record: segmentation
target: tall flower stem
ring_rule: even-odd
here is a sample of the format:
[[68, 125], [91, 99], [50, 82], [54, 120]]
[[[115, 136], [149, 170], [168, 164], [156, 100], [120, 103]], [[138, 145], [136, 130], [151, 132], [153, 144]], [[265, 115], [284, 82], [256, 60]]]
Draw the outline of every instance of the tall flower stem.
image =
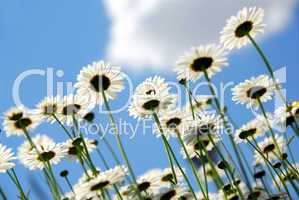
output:
[[20, 199], [23, 200], [28, 200], [20, 182], [16, 174], [14, 169], [12, 168], [11, 170], [7, 171], [7, 173], [10, 178], [14, 183], [18, 190], [20, 194]]
[[[253, 144], [247, 139], [247, 141], [250, 145], [251, 146], [261, 155], [267, 166], [267, 164], [270, 166], [272, 166], [271, 162], [265, 157], [261, 151], [258, 146], [256, 146]], [[277, 171], [274, 168], [273, 170], [278, 177], [281, 182], [282, 183], [285, 190], [290, 199], [292, 199], [292, 197], [289, 191], [287, 186], [286, 185], [284, 181]], [[275, 181], [275, 177], [273, 177], [274, 182]]]
[[[153, 116], [154, 120], [158, 127], [161, 134], [162, 139], [166, 149], [168, 153], [167, 154], [171, 160], [173, 158], [175, 162], [183, 176], [194, 198], [197, 200], [197, 198], [193, 189], [191, 183], [188, 178], [186, 174], [178, 161], [171, 147], [171, 146], [168, 141], [164, 134], [160, 121], [156, 113], [154, 112], [153, 111]], [[173, 170], [172, 172], [175, 177], [174, 169], [171, 170]]]
[[52, 114], [53, 117], [56, 121], [64, 131], [71, 140], [73, 138], [70, 132], [69, 131], [58, 118], [55, 114]]
[[[286, 100], [284, 95], [282, 94], [281, 89], [275, 78], [275, 76], [272, 68], [271, 65], [263, 51], [258, 44], [253, 38], [250, 34], [247, 34], [247, 36], [257, 51], [261, 57], [266, 66], [269, 73], [271, 77], [275, 83], [275, 86], [278, 93], [281, 99], [284, 103], [286, 106], [289, 113], [292, 114], [289, 108], [289, 106]], [[297, 129], [295, 132], [298, 136], [298, 125], [296, 121], [295, 122]]]
[[164, 142], [169, 150], [170, 153], [179, 169], [183, 176], [195, 200], [197, 200], [197, 198], [195, 193], [192, 187], [191, 183], [188, 178], [186, 174], [180, 164], [174, 153], [174, 152], [171, 147], [169, 143], [164, 135], [162, 135], [162, 138]]
[[112, 146], [106, 138], [101, 136], [100, 133], [98, 133], [100, 137], [101, 141], [102, 139], [104, 143], [111, 154], [117, 165], [121, 165], [121, 164], [117, 155], [115, 151], [114, 151]]
[[207, 195], [209, 194], [207, 193], [205, 193], [204, 186], [203, 188], [202, 183], [198, 175], [198, 173], [196, 167], [195, 167], [193, 162], [189, 154], [185, 145], [181, 136], [181, 135], [178, 130], [175, 130], [179, 141], [181, 146], [182, 146], [182, 147], [187, 158], [188, 162], [191, 167], [192, 171], [198, 185], [199, 186], [202, 193], [205, 199], [208, 199]]
[[0, 195], [3, 200], [7, 200], [7, 199], [6, 195], [1, 186], [0, 187]]
[[[101, 152], [100, 149], [96, 148], [96, 150], [98, 154], [106, 169], [107, 170], [110, 168], [109, 165], [104, 156]], [[121, 200], [123, 199], [119, 191], [119, 190], [116, 185], [113, 185], [113, 187], [119, 199]]]
[[116, 123], [112, 114], [111, 111], [108, 101], [105, 94], [104, 90], [102, 90], [102, 94], [104, 101], [104, 102], [106, 109], [108, 112], [109, 119], [113, 129], [115, 133], [116, 138], [119, 149], [128, 169], [131, 176], [137, 192], [138, 198], [142, 200], [143, 199], [139, 189], [138, 186], [138, 182], [137, 184], [135, 173], [134, 175], [133, 169], [130, 164], [128, 157], [126, 153], [121, 139], [120, 136], [118, 129], [116, 125]]
[[[222, 154], [216, 143], [214, 142], [213, 138], [209, 133], [208, 135], [210, 142], [212, 142], [213, 145], [216, 150], [216, 151], [220, 157], [223, 162], [226, 162], [226, 160], [224, 156]], [[232, 180], [235, 181], [234, 175], [230, 165], [228, 164], [226, 164], [226, 166]], [[242, 191], [239, 187], [239, 185], [236, 186], [236, 187], [238, 191], [238, 192], [243, 199], [244, 197]], [[250, 187], [249, 189], [251, 189]]]
[[206, 70], [204, 70], [204, 75], [208, 83], [209, 88], [211, 93], [214, 97], [213, 99], [216, 105], [217, 111], [220, 115], [223, 121], [224, 126], [226, 129], [227, 130], [229, 139], [235, 153], [239, 163], [242, 174], [245, 179], [246, 184], [250, 189], [251, 187], [251, 186], [248, 175], [247, 174], [242, 160], [236, 144], [233, 138], [232, 133], [229, 127], [228, 128], [228, 123], [224, 113], [223, 112], [219, 101], [216, 95], [216, 93], [212, 85], [211, 79], [210, 79]]

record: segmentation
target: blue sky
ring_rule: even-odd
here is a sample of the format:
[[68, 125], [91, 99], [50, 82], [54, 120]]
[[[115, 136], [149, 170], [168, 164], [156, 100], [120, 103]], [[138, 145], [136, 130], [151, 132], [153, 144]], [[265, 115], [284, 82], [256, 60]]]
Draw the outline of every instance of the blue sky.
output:
[[[1, 99], [0, 112], [4, 112], [14, 104], [12, 96], [12, 86], [17, 76], [24, 71], [30, 69], [40, 69], [44, 70], [49, 67], [54, 67], [54, 71], [63, 70], [65, 76], [53, 78], [55, 82], [74, 82], [81, 68], [95, 60], [105, 59], [111, 21], [108, 17], [101, 1], [92, 0], [88, 1], [42, 1], [32, 0], [28, 1], [6, 0], [0, 0], [0, 66], [2, 70], [0, 74], [0, 95]], [[261, 44], [275, 69], [286, 66], [287, 70], [287, 82], [283, 85], [287, 90], [288, 100], [298, 100], [298, 89], [296, 89], [298, 79], [299, 9], [298, 5], [283, 29], [278, 31], [263, 39]], [[163, 151], [162, 143], [150, 133], [138, 134], [133, 140], [123, 137], [127, 151], [137, 175], [153, 167], [167, 167], [167, 160]], [[266, 73], [266, 69], [254, 49], [250, 47], [232, 53], [229, 57], [230, 66], [214, 77], [216, 83], [232, 81], [237, 83], [245, 79], [262, 73]], [[39, 76], [32, 76], [23, 82], [21, 88], [21, 98], [28, 107], [34, 106], [38, 101], [46, 95], [46, 78]], [[172, 71], [173, 65], [164, 66], [160, 71], [156, 66], [150, 67], [143, 71], [138, 69], [137, 73], [129, 63], [121, 67], [129, 76], [133, 77], [133, 82], [135, 86], [146, 78], [153, 75], [160, 75], [171, 81], [175, 81], [176, 77]], [[231, 93], [227, 93], [227, 105], [238, 124], [242, 124], [253, 117], [243, 106], [231, 104]], [[51, 126], [47, 125], [40, 126], [34, 133], [44, 133], [50, 135], [56, 142], [62, 142], [66, 137], [56, 124]], [[71, 169], [70, 179], [74, 184], [81, 173], [79, 166], [66, 162], [54, 167], [57, 173], [66, 168]], [[41, 173], [28, 171], [18, 163], [16, 169], [27, 190], [29, 187], [29, 179], [34, 177], [38, 179]], [[12, 200], [16, 191], [6, 175], [0, 173], [0, 185]], [[0, 141], [15, 150], [23, 141], [23, 137], [14, 137], [6, 138], [5, 134], [1, 131]], [[111, 103], [112, 107], [117, 107], [127, 96], [127, 91], [123, 91], [117, 100]], [[136, 120], [129, 118], [128, 113], [125, 111], [116, 115], [116, 117], [125, 119], [136, 124]], [[106, 149], [99, 144], [112, 167], [114, 163]], [[107, 121], [106, 116], [97, 116], [97, 122], [105, 124]], [[101, 164], [96, 154], [93, 154], [95, 162]], [[31, 199], [38, 199], [36, 193], [32, 192]], [[109, 139], [113, 144], [115, 139], [109, 135]], [[273, 109], [271, 102], [267, 107]], [[201, 92], [206, 95], [206, 89]], [[47, 195], [47, 188], [43, 188]], [[108, 61], [113, 63], [113, 59]]]

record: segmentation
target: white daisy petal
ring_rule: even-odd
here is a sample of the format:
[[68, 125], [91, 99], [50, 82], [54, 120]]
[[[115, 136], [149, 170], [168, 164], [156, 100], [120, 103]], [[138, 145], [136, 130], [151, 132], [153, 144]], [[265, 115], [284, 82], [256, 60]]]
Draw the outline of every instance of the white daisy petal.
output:
[[223, 48], [214, 44], [210, 44], [205, 46], [194, 47], [176, 62], [176, 66], [174, 70], [177, 74], [178, 80], [186, 79], [187, 80], [192, 80], [194, 81], [198, 79], [202, 76], [204, 76], [204, 71], [206, 71], [209, 77], [211, 77], [218, 72], [220, 72], [223, 67], [228, 65], [226, 55], [226, 53]]
[[244, 7], [243, 9], [238, 12], [236, 16], [233, 16], [227, 20], [227, 24], [226, 25], [221, 32], [220, 41], [221, 44], [226, 48], [230, 50], [236, 48], [240, 48], [244, 46], [250, 42], [249, 38], [247, 37], [248, 33], [250, 36], [254, 38], [257, 34], [262, 33], [263, 33], [263, 29], [265, 26], [265, 24], [263, 24], [264, 10], [261, 8], [252, 7], [250, 8]]

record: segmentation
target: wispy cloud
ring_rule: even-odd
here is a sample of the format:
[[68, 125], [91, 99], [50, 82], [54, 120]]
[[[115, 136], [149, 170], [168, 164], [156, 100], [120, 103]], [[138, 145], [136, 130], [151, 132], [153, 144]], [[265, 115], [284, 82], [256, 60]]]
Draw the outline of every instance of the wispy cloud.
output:
[[238, 0], [190, 0], [186, 1], [178, 0], [118, 0], [117, 2], [109, 0], [104, 0], [105, 7], [111, 20], [110, 40], [108, 42], [106, 55], [111, 62], [119, 64], [127, 65], [136, 69], [142, 70], [146, 68], [154, 68], [162, 70], [166, 70], [172, 67], [177, 57], [192, 46], [212, 42], [218, 42], [219, 33], [224, 25], [227, 18], [234, 14], [244, 6], [257, 6], [265, 9], [265, 21], [267, 25], [265, 36], [280, 30], [287, 24], [293, 13], [296, 0]]

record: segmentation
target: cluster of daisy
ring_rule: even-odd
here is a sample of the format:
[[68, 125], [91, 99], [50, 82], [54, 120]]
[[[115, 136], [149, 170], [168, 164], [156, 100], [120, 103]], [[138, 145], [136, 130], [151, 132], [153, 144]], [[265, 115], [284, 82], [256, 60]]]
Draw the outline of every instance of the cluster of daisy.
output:
[[[207, 200], [211, 199], [236, 200], [240, 199], [251, 200], [297, 199], [299, 194], [298, 180], [299, 176], [298, 166], [289, 145], [298, 137], [299, 102], [289, 104], [283, 96], [268, 60], [254, 39], [258, 34], [263, 32], [263, 8], [244, 8], [235, 16], [230, 17], [221, 33], [219, 44], [211, 44], [194, 47], [177, 61], [175, 69], [179, 83], [186, 92], [188, 99], [187, 104], [181, 107], [177, 105], [178, 95], [171, 92], [171, 86], [160, 76], [149, 77], [135, 88], [128, 111], [130, 115], [140, 120], [152, 117], [155, 127], [153, 131], [163, 144], [170, 167], [163, 169], [152, 169], [140, 176], [136, 176], [121, 139], [116, 122], [110, 108], [109, 101], [115, 99], [118, 93], [124, 89], [124, 77], [120, 68], [100, 61], [92, 63], [81, 70], [77, 78], [76, 92], [63, 97], [57, 96], [47, 97], [37, 104], [35, 109], [29, 110], [22, 106], [11, 108], [4, 114], [3, 129], [7, 137], [12, 136], [23, 136], [26, 140], [19, 146], [16, 157], [10, 148], [0, 144], [0, 173], [7, 173], [19, 191], [18, 197], [23, 200], [31, 199], [16, 173], [14, 160], [18, 159], [20, 163], [30, 170], [41, 170], [54, 200], [102, 200], [106, 199], [131, 200]], [[228, 65], [227, 55], [230, 50], [244, 46], [251, 42], [265, 63], [269, 74], [253, 77], [235, 86], [232, 90], [232, 100], [237, 104], [241, 104], [258, 114], [251, 120], [238, 128], [230, 116], [227, 108], [221, 104], [212, 85], [212, 77]], [[98, 140], [87, 138], [78, 127], [81, 122], [92, 123], [96, 117], [95, 106], [104, 106], [113, 129], [122, 161], [118, 157], [116, 150], [105, 137]], [[81, 165], [83, 174], [75, 184], [70, 183], [68, 170], [61, 171], [60, 175], [66, 182], [69, 187], [68, 191], [60, 186], [52, 166], [59, 164], [63, 159]], [[69, 139], [58, 144], [49, 135], [43, 134], [34, 135], [35, 128], [43, 123], [57, 124]], [[207, 81], [211, 96], [193, 95], [191, 84], [203, 78]], [[274, 94], [279, 94], [285, 104], [271, 113], [266, 110], [264, 104], [272, 100]], [[116, 165], [111, 168], [98, 145], [102, 141], [108, 148]], [[105, 167], [104, 171], [96, 166], [92, 155], [95, 151]], [[180, 154], [174, 149], [173, 140], [180, 145]], [[182, 166], [181, 157], [188, 162], [188, 171]], [[253, 162], [251, 165], [249, 156], [252, 155]], [[293, 133], [289, 133], [289, 126]], [[211, 114], [210, 109], [216, 112]], [[231, 123], [235, 129], [230, 128]]]

